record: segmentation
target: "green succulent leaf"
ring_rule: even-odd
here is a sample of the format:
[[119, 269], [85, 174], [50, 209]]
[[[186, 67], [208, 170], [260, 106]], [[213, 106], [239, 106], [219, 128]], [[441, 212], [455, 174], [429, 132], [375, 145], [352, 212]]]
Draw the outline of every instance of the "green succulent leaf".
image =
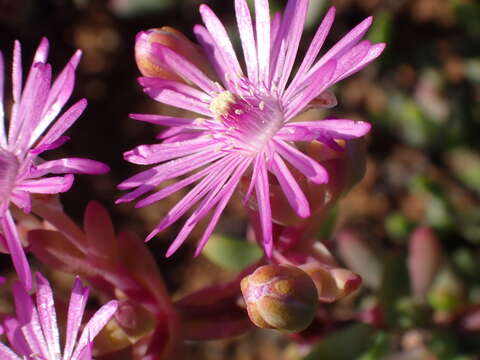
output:
[[240, 271], [259, 260], [262, 256], [262, 251], [258, 245], [242, 240], [218, 234], [213, 234], [202, 253], [212, 262], [224, 268], [237, 271]]

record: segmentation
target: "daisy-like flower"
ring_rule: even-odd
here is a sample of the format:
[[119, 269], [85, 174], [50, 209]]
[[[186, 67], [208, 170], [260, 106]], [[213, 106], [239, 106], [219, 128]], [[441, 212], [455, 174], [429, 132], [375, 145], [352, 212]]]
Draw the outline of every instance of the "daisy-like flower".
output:
[[9, 341], [11, 348], [0, 342], [0, 359], [6, 360], [92, 360], [91, 349], [93, 340], [114, 314], [118, 306], [118, 302], [113, 300], [102, 306], [90, 319], [79, 336], [79, 331], [88, 297], [89, 289], [83, 286], [78, 277], [76, 278], [69, 302], [65, 341], [63, 351], [61, 351], [60, 338], [52, 290], [49, 283], [41, 274], [37, 273], [36, 277], [37, 281], [36, 302], [30, 297], [21, 283], [14, 284], [13, 290], [16, 312], [16, 317], [9, 317], [4, 322], [5, 333]]
[[[22, 247], [10, 209], [12, 203], [26, 212], [31, 211], [31, 194], [55, 194], [67, 191], [72, 185], [74, 173], [100, 174], [108, 171], [108, 167], [102, 163], [88, 159], [72, 158], [44, 161], [39, 157], [44, 151], [54, 149], [65, 143], [69, 138], [63, 135], [83, 112], [87, 103], [85, 99], [80, 100], [56, 119], [72, 92], [75, 80], [75, 71], [82, 53], [77, 51], [53, 83], [51, 65], [46, 63], [49, 44], [47, 39], [43, 38], [34, 56], [32, 65], [22, 90], [22, 67], [20, 42], [16, 41], [14, 47], [12, 73], [13, 104], [10, 113], [10, 119], [8, 123], [4, 118], [3, 93], [4, 73], [3, 58], [0, 52], [0, 243], [11, 255], [15, 269], [28, 290], [31, 286], [31, 272], [24, 251]], [[51, 174], [62, 174], [62, 176], [46, 176]]]
[[[117, 202], [131, 201], [153, 190], [158, 185], [170, 179], [193, 172], [185, 178], [154, 192], [137, 203], [137, 207], [149, 205], [193, 183], [198, 182], [182, 200], [175, 205], [146, 239], [151, 238], [172, 224], [197, 203], [198, 205], [167, 251], [167, 257], [176, 251], [199, 221], [210, 213], [211, 218], [198, 244], [196, 255], [203, 248], [242, 177], [249, 175], [250, 184], [246, 192], [245, 201], [255, 192], [265, 251], [269, 256], [272, 251], [272, 218], [269, 184], [275, 178], [291, 206], [300, 217], [309, 217], [310, 204], [291, 170], [300, 173], [315, 184], [328, 183], [328, 174], [320, 164], [300, 151], [295, 142], [319, 141], [337, 150], [341, 149], [335, 139], [347, 140], [364, 136], [371, 129], [368, 123], [343, 119], [316, 121], [291, 122], [296, 116], [310, 107], [317, 104], [335, 105], [334, 98], [328, 90], [333, 84], [358, 71], [380, 55], [385, 44], [373, 44], [362, 38], [372, 23], [371, 16], [360, 23], [322, 56], [317, 58], [334, 19], [335, 9], [330, 8], [318, 29], [296, 73], [292, 73], [309, 4], [309, 0], [289, 0], [284, 13], [270, 17], [268, 0], [255, 0], [255, 26], [252, 19], [246, 0], [235, 0], [235, 7], [238, 26], [245, 62], [245, 70], [241, 66], [225, 29], [219, 19], [207, 5], [200, 5], [200, 12], [205, 26], [198, 25], [193, 29], [197, 38], [219, 77], [221, 84], [213, 81], [191, 62], [169, 48], [157, 43], [151, 45], [150, 54], [163, 68], [167, 67], [185, 81], [181, 82], [159, 78], [143, 77], [138, 80], [148, 95], [160, 102], [200, 114], [200, 118], [182, 118], [154, 115], [133, 114], [132, 118], [170, 127], [162, 133], [163, 143], [140, 146], [124, 154], [128, 161], [139, 164], [160, 164], [121, 182], [119, 189], [135, 189], [121, 198]], [[144, 41], [149, 32], [139, 33], [138, 41]]]

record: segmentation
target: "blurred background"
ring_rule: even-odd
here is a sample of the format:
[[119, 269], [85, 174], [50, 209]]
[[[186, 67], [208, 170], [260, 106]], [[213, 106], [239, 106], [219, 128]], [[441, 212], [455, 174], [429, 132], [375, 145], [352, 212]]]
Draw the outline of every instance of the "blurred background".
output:
[[[327, 115], [369, 121], [374, 127], [368, 138], [369, 150], [367, 176], [339, 204], [336, 224], [330, 234], [334, 254], [348, 267], [362, 275], [365, 283], [363, 289], [342, 303], [324, 307], [329, 318], [318, 325], [317, 334], [324, 342], [305, 358], [285, 335], [260, 329], [235, 339], [189, 344], [189, 358], [202, 359], [424, 359], [477, 359], [480, 348], [480, 147], [480, 2], [473, 0], [312, 0], [300, 52], [304, 52], [327, 7], [337, 6], [337, 17], [324, 49], [328, 48], [352, 27], [370, 14], [376, 18], [367, 38], [374, 42], [388, 42], [387, 49], [376, 62], [335, 88], [339, 106], [326, 112], [311, 113], [312, 119], [321, 119]], [[87, 201], [95, 198], [109, 209], [118, 228], [129, 228], [143, 238], [182, 194], [177, 194], [148, 208], [135, 210], [132, 204], [113, 205], [119, 194], [115, 185], [141, 169], [122, 160], [122, 153], [140, 144], [153, 143], [159, 128], [129, 119], [128, 113], [153, 113], [178, 114], [178, 110], [165, 107], [144, 96], [136, 81], [138, 75], [133, 54], [135, 35], [141, 30], [168, 25], [177, 28], [193, 40], [191, 28], [201, 21], [197, 9], [201, 0], [0, 0], [0, 48], [5, 57], [8, 74], [14, 39], [21, 40], [25, 71], [42, 35], [50, 40], [51, 49], [49, 61], [57, 73], [77, 48], [83, 49], [84, 56], [77, 72], [76, 86], [71, 103], [85, 96], [89, 102], [88, 109], [70, 132], [71, 142], [47, 155], [53, 158], [63, 155], [93, 158], [107, 163], [112, 169], [108, 176], [78, 176], [73, 188], [61, 197], [67, 213], [80, 223]], [[190, 242], [168, 260], [162, 256], [180, 225], [181, 221], [148, 243], [175, 298], [206, 285], [231, 278], [235, 271], [219, 271], [219, 266], [205, 257], [192, 258], [195, 240], [200, 231], [194, 232]], [[218, 231], [240, 238], [244, 235], [246, 223], [240, 202], [231, 202]], [[205, 0], [224, 22], [238, 46], [238, 39], [232, 0]], [[377, 326], [359, 325], [352, 319], [359, 314], [379, 317]], [[10, 258], [3, 256], [0, 260], [2, 274], [11, 269]], [[419, 292], [414, 285], [422, 281], [415, 277], [427, 276], [427, 289]], [[272, 9], [281, 10], [287, 1], [270, 0]], [[10, 102], [10, 80], [7, 75], [6, 96]], [[382, 315], [374, 314], [379, 307]]]

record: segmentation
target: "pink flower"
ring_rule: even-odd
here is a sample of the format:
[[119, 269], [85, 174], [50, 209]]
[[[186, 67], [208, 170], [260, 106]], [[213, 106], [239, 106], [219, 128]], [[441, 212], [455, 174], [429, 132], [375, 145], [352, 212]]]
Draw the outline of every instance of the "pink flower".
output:
[[[100, 162], [78, 158], [66, 158], [48, 161], [43, 160], [38, 156], [45, 151], [57, 148], [66, 142], [69, 138], [63, 135], [83, 112], [87, 103], [85, 99], [79, 101], [68, 109], [56, 120], [60, 112], [72, 93], [75, 79], [75, 71], [82, 53], [77, 51], [53, 83], [51, 65], [46, 62], [49, 44], [47, 39], [43, 38], [35, 54], [31, 67], [22, 90], [22, 67], [20, 42], [16, 41], [13, 54], [12, 77], [13, 103], [8, 122], [4, 120], [3, 100], [3, 85], [4, 79], [3, 58], [0, 52], [0, 230], [0, 242], [10, 253], [17, 273], [28, 290], [31, 286], [31, 272], [10, 211], [11, 202], [26, 212], [31, 210], [31, 194], [55, 194], [67, 191], [72, 185], [74, 173], [102, 174], [108, 171], [108, 167]], [[62, 176], [45, 176], [56, 173]]]
[[[241, 178], [248, 174], [251, 181], [244, 200], [247, 201], [254, 191], [267, 255], [272, 253], [272, 220], [269, 185], [269, 176], [275, 177], [290, 204], [300, 217], [310, 216], [310, 204], [291, 171], [295, 169], [314, 184], [328, 183], [328, 173], [320, 164], [300, 151], [295, 142], [320, 141], [337, 150], [341, 149], [334, 139], [347, 140], [363, 136], [371, 129], [368, 123], [342, 119], [317, 121], [291, 122], [295, 117], [313, 105], [334, 106], [335, 97], [328, 90], [333, 84], [358, 71], [380, 55], [385, 44], [372, 44], [367, 40], [361, 40], [372, 23], [371, 17], [364, 20], [317, 60], [318, 55], [334, 19], [335, 9], [331, 8], [321, 23], [297, 72], [292, 72], [308, 8], [309, 0], [289, 0], [284, 13], [270, 18], [268, 0], [255, 0], [256, 21], [254, 26], [246, 0], [235, 0], [237, 22], [245, 61], [246, 73], [240, 64], [224, 26], [207, 5], [201, 5], [200, 10], [205, 26], [197, 25], [193, 30], [220, 79], [221, 85], [208, 78], [200, 69], [168, 47], [153, 43], [149, 50], [163, 67], [167, 67], [185, 81], [181, 82], [159, 78], [141, 77], [139, 81], [147, 94], [157, 101], [201, 114], [199, 118], [180, 118], [168, 116], [133, 114], [132, 118], [170, 127], [159, 136], [164, 139], [162, 144], [142, 145], [124, 154], [126, 160], [141, 165], [160, 164], [121, 182], [119, 189], [135, 189], [121, 198], [117, 202], [131, 201], [153, 190], [158, 185], [170, 179], [194, 172], [181, 180], [156, 191], [138, 202], [135, 206], [140, 207], [152, 204], [193, 183], [198, 182], [182, 200], [175, 205], [149, 235], [147, 240], [172, 224], [197, 203], [198, 205], [167, 251], [167, 257], [176, 251], [199, 221], [210, 213], [211, 219], [197, 247], [197, 255], [205, 245]], [[139, 34], [137, 41], [143, 41], [150, 35], [148, 31]]]
[[117, 310], [117, 301], [113, 300], [102, 306], [90, 319], [79, 336], [79, 331], [89, 292], [88, 287], [83, 287], [78, 277], [76, 278], [69, 302], [65, 344], [62, 355], [60, 348], [60, 338], [56, 315], [52, 290], [48, 282], [41, 274], [37, 273], [36, 305], [21, 283], [16, 283], [13, 288], [16, 311], [16, 318], [11, 317], [5, 320], [4, 325], [6, 335], [10, 343], [11, 349], [0, 342], [0, 359], [5, 360], [85, 360], [92, 359], [91, 353], [92, 341]]

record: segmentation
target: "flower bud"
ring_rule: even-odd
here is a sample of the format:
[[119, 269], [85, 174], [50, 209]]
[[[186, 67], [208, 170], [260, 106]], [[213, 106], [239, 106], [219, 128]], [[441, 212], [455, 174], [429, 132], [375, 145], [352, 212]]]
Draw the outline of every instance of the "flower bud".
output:
[[299, 332], [308, 327], [313, 320], [318, 306], [318, 294], [315, 285], [310, 277], [303, 271], [296, 267], [288, 265], [265, 265], [258, 268], [250, 275], [241, 280], [241, 289], [246, 303], [249, 316], [252, 322], [257, 326], [263, 328], [270, 328], [292, 332]]
[[162, 62], [160, 57], [156, 55], [155, 43], [169, 48], [189, 61], [205, 72], [209, 75], [212, 73], [206, 57], [204, 56], [199, 47], [192, 42], [180, 32], [170, 27], [161, 27], [140, 32], [136, 37], [135, 50], [135, 58], [139, 69], [142, 74], [147, 77], [159, 77], [165, 79], [186, 82], [178, 75], [166, 64]]
[[350, 270], [331, 266], [317, 262], [311, 262], [300, 266], [302, 270], [306, 272], [311, 278], [316, 286], [319, 298], [320, 301], [329, 303], [334, 302], [352, 293], [359, 288], [362, 283], [362, 278]]

